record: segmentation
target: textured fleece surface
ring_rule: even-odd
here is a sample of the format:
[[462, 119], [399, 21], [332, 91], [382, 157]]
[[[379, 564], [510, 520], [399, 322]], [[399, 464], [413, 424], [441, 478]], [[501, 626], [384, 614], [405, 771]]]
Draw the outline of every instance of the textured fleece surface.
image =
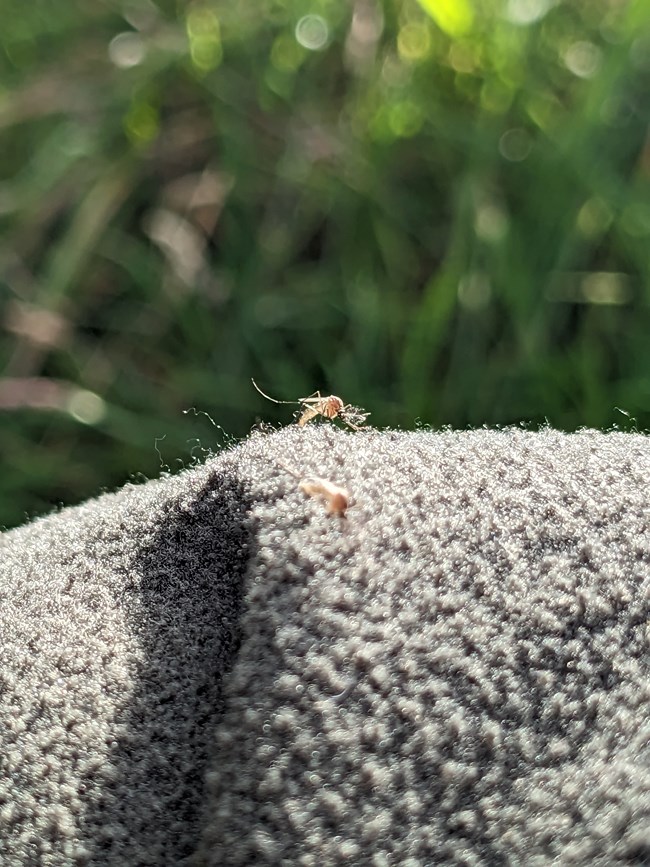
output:
[[[642, 435], [508, 431], [347, 433], [325, 425], [255, 436], [234, 449], [178, 476], [122, 490], [0, 536], [0, 864], [15, 867], [79, 865], [220, 865], [370, 865], [640, 865], [650, 863], [650, 440]], [[347, 486], [355, 501], [346, 518], [328, 516], [321, 501], [306, 496], [285, 467]]]

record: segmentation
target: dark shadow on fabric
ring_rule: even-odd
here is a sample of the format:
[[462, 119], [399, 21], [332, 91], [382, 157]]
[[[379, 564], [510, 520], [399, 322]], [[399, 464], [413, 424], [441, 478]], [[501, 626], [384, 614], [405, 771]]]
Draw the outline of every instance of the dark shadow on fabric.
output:
[[254, 544], [247, 495], [237, 479], [215, 472], [203, 489], [179, 502], [171, 502], [153, 537], [139, 550], [129, 587], [116, 598], [116, 604], [125, 608], [127, 617], [145, 652], [130, 705], [117, 720], [108, 764], [99, 771], [82, 829], [89, 851], [89, 864], [108, 867], [149, 865], [179, 867], [193, 852], [200, 834], [204, 778], [216, 722], [221, 712], [221, 687], [224, 674], [230, 669], [240, 641], [239, 629], [243, 592], [243, 579]]

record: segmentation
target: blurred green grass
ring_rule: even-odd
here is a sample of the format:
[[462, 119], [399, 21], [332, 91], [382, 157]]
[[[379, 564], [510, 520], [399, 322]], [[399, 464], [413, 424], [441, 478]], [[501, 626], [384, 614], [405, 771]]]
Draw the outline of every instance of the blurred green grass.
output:
[[0, 43], [0, 441], [5, 460], [0, 486], [0, 524], [9, 525], [124, 482], [186, 465], [246, 434], [257, 420], [289, 422], [292, 409], [265, 403], [249, 384], [251, 375], [276, 398], [294, 398], [321, 389], [368, 409], [376, 426], [550, 424], [559, 427], [650, 427], [650, 139], [647, 95], [650, 83], [650, 9], [644, 0], [421, 0], [262, 0], [255, 4], [74, 0], [28, 3], [5, 0]]

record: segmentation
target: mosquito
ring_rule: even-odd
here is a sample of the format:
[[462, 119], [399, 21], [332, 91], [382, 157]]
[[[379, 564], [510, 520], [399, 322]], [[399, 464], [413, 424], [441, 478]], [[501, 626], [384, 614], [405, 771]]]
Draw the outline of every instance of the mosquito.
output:
[[353, 430], [359, 430], [370, 414], [357, 407], [344, 403], [340, 397], [334, 395], [322, 396], [318, 391], [308, 397], [299, 399], [295, 401], [285, 401], [277, 400], [264, 393], [252, 378], [255, 389], [266, 399], [277, 404], [284, 404], [299, 405], [303, 411], [297, 421], [299, 426], [304, 426], [310, 421], [319, 416], [332, 420], [338, 417]]

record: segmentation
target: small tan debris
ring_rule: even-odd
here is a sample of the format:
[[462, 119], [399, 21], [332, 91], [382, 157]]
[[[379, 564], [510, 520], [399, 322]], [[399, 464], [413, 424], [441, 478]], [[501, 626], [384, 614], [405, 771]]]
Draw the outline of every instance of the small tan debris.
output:
[[349, 506], [349, 494], [347, 490], [327, 480], [317, 477], [300, 480], [299, 487], [302, 491], [310, 496], [321, 497], [326, 501], [327, 509], [327, 513], [336, 515], [340, 517], [345, 517], [346, 510]]
[[283, 463], [278, 462], [279, 466], [299, 481], [299, 489], [309, 496], [316, 497], [321, 497], [325, 500], [328, 514], [333, 514], [344, 518], [346, 511], [350, 504], [350, 495], [346, 489], [328, 480], [318, 477], [308, 477], [302, 478], [299, 473]]

